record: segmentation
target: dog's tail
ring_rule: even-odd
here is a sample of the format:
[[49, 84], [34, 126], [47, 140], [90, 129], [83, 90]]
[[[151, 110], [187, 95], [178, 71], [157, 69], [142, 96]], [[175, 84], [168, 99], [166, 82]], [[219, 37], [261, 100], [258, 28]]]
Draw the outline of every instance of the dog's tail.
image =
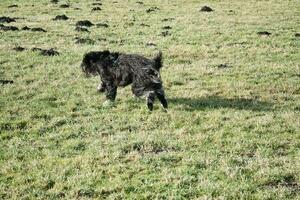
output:
[[163, 66], [162, 57], [162, 53], [160, 50], [157, 55], [153, 58], [154, 63], [154, 67], [158, 70]]
[[84, 72], [87, 77], [90, 77], [91, 75], [95, 75], [94, 76], [98, 74], [98, 72], [96, 66], [91, 63], [91, 62], [93, 58], [94, 57], [95, 57], [96, 52], [90, 52], [86, 54], [85, 54], [82, 61], [81, 66], [82, 71]]

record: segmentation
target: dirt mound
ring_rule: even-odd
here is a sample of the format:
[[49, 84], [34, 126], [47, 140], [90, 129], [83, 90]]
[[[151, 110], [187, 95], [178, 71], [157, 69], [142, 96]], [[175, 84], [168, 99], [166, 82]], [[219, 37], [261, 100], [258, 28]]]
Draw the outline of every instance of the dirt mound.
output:
[[69, 8], [71, 6], [68, 4], [64, 4], [60, 5], [60, 8]]
[[91, 32], [86, 28], [85, 28], [77, 26], [75, 29], [75, 31], [82, 32]]
[[9, 5], [8, 8], [14, 8], [19, 6], [14, 4], [13, 5]]
[[93, 6], [101, 6], [103, 4], [101, 3], [92, 3]]
[[48, 32], [42, 28], [38, 27], [36, 28], [31, 28], [31, 31], [36, 32]]
[[95, 7], [91, 9], [93, 10], [91, 11], [99, 11], [103, 10], [99, 7]]
[[88, 20], [80, 20], [82, 21], [78, 21], [76, 24], [76, 26], [82, 26], [89, 27], [94, 26], [94, 24]]
[[40, 51], [40, 54], [44, 56], [54, 56], [59, 55], [59, 52], [55, 51], [53, 48], [47, 49], [36, 48], [32, 48], [32, 51]]
[[2, 24], [0, 24], [0, 30], [7, 31], [18, 31], [19, 29], [17, 27], [13, 26], [6, 26]]
[[42, 28], [38, 27], [34, 28], [31, 28], [27, 26], [23, 27], [21, 30], [27, 31], [40, 32], [48, 32]]
[[76, 37], [75, 39], [76, 39], [75, 43], [78, 44], [95, 44], [95, 41], [91, 39], [87, 38], [80, 38]]
[[163, 29], [168, 30], [172, 29], [172, 27], [170, 26], [164, 26]]
[[152, 7], [146, 10], [147, 13], [154, 12], [160, 10], [158, 7]]
[[263, 36], [267, 36], [271, 35], [271, 33], [267, 31], [261, 31], [257, 32], [257, 34]]
[[229, 68], [230, 66], [226, 64], [220, 64], [216, 66], [217, 68], [222, 69]]
[[27, 31], [25, 30], [30, 30], [32, 29], [27, 26], [26, 26], [21, 29]]
[[101, 27], [108, 28], [110, 26], [106, 23], [100, 23], [96, 24], [97, 27]]
[[172, 34], [168, 31], [165, 31], [161, 33], [161, 36], [166, 37], [166, 36], [170, 36]]
[[155, 43], [149, 42], [145, 44], [147, 45], [145, 46], [157, 46]]
[[15, 21], [16, 18], [12, 18], [4, 16], [0, 17], [0, 23], [7, 23], [16, 22], [16, 19]]
[[0, 80], [0, 84], [4, 85], [7, 84], [12, 84], [15, 82], [12, 80]]
[[98, 41], [107, 41], [107, 39], [105, 38], [98, 38]]
[[203, 6], [202, 8], [201, 6], [200, 12], [212, 12], [213, 10], [213, 9], [207, 6]]
[[68, 17], [67, 16], [63, 14], [64, 15], [58, 15], [52, 20], [67, 20], [70, 18]]
[[176, 19], [174, 18], [165, 18], [162, 20], [163, 22], [168, 21], [172, 21]]
[[150, 27], [150, 25], [142, 23], [139, 25], [145, 27]]
[[25, 50], [27, 49], [20, 46], [17, 46], [12, 49], [19, 52], [21, 52]]

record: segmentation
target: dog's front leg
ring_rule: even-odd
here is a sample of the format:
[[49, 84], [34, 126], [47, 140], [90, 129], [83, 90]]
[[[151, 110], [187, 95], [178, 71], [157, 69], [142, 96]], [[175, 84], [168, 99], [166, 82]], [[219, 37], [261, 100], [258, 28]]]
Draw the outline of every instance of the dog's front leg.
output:
[[105, 92], [106, 86], [107, 85], [103, 82], [100, 82], [97, 88], [98, 92], [102, 92], [100, 93]]
[[102, 105], [105, 107], [110, 107], [114, 105], [114, 101], [116, 97], [117, 90], [117, 86], [111, 82], [105, 82], [106, 99], [107, 99]]
[[113, 102], [115, 100], [117, 92], [117, 86], [111, 81], [110, 81], [105, 84], [106, 86], [105, 85], [106, 92], [106, 96], [107, 100], [109, 100]]

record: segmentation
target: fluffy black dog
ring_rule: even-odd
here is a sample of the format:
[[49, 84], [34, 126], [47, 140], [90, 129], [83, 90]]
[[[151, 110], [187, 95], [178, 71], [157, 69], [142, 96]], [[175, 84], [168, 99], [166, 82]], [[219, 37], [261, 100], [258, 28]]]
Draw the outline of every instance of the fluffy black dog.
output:
[[152, 111], [155, 98], [156, 96], [166, 110], [168, 106], [164, 93], [162, 82], [160, 75], [160, 69], [162, 66], [162, 53], [160, 52], [152, 60], [139, 55], [133, 54], [127, 54], [105, 51], [93, 51], [84, 55], [81, 66], [82, 70], [87, 76], [92, 75], [100, 75], [101, 81], [98, 87], [98, 92], [106, 92], [106, 97], [109, 101], [114, 102], [116, 95], [118, 86], [124, 87], [132, 83], [132, 93], [138, 97], [146, 96], [148, 109]]

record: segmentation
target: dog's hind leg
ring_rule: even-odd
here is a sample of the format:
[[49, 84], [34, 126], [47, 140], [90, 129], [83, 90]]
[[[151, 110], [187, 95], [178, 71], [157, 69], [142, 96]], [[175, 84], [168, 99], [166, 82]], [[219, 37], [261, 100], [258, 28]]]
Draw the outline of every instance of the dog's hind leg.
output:
[[155, 91], [155, 93], [161, 103], [165, 109], [168, 109], [168, 104], [166, 99], [164, 93], [163, 89], [159, 89], [161, 90]]
[[155, 100], [155, 97], [156, 95], [154, 91], [150, 91], [147, 95], [147, 106], [150, 111], [154, 110], [153, 109], [153, 104]]

